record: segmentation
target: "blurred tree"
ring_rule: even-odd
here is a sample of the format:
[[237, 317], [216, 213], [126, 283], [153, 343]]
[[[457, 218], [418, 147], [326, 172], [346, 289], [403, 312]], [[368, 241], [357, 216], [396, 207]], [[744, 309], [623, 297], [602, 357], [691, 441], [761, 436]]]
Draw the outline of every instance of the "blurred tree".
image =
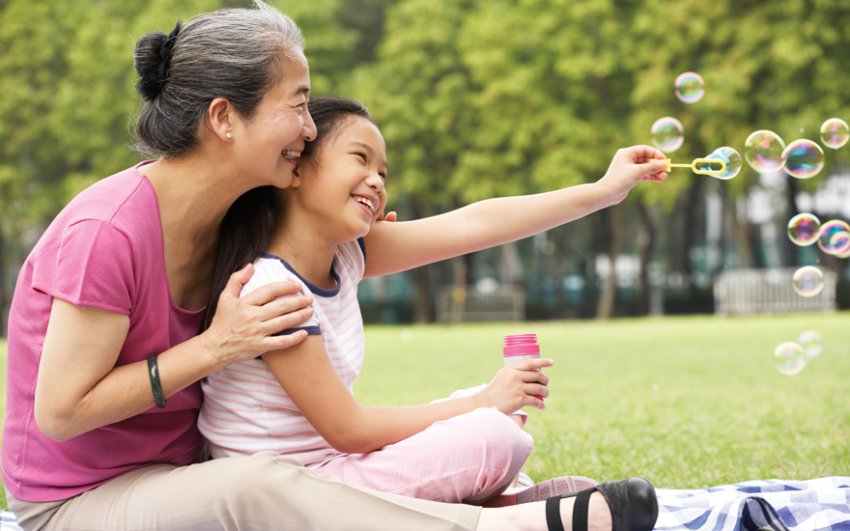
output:
[[[850, 7], [839, 1], [767, 3], [725, 0], [709, 3], [691, 0], [681, 2], [612, 0], [406, 0], [390, 9], [378, 63], [358, 71], [357, 95], [372, 107], [388, 141], [396, 191], [411, 194], [416, 201], [449, 205], [452, 199], [468, 202], [498, 195], [528, 193], [596, 180], [603, 174], [616, 148], [650, 141], [651, 123], [663, 116], [675, 116], [684, 124], [686, 142], [672, 157], [686, 162], [727, 144], [744, 154], [744, 139], [756, 129], [771, 129], [791, 141], [802, 127], [816, 141], [821, 121], [834, 115], [850, 116], [843, 61], [850, 49], [850, 37], [838, 29], [850, 22]], [[639, 186], [628, 200], [661, 205], [680, 233], [671, 249], [680, 255], [672, 261], [688, 280], [705, 179], [679, 170], [662, 186]], [[673, 80], [684, 71], [698, 71], [706, 80], [706, 94], [700, 102], [688, 106], [674, 98]], [[736, 180], [721, 183], [727, 211], [734, 213], [737, 199], [758, 183], [757, 176], [746, 164]], [[752, 264], [749, 220], [732, 215], [741, 262]], [[621, 252], [623, 224], [615, 214], [609, 236], [611, 259]], [[825, 174], [835, 162], [848, 160], [847, 150], [830, 154]], [[645, 272], [653, 255], [651, 248], [639, 253]], [[795, 182], [802, 190], [815, 188], [819, 181]], [[614, 306], [606, 302], [597, 315], [611, 315]], [[646, 226], [646, 234], [655, 234], [655, 227]]]
[[[218, 2], [211, 0], [155, 0], [144, 3], [113, 1], [52, 2], [24, 0], [7, 0], [0, 11], [0, 124], [0, 199], [0, 274], [0, 281], [5, 287], [6, 279], [2, 274], [9, 265], [16, 266], [57, 212], [80, 191], [97, 180], [132, 165], [137, 159], [128, 147], [132, 142], [128, 121], [140, 101], [133, 93], [134, 75], [132, 53], [136, 38], [151, 30], [170, 31], [181, 14], [186, 18], [198, 12], [217, 8]], [[0, 290], [0, 315], [6, 303], [5, 288]], [[12, 265], [7, 253], [14, 253]]]

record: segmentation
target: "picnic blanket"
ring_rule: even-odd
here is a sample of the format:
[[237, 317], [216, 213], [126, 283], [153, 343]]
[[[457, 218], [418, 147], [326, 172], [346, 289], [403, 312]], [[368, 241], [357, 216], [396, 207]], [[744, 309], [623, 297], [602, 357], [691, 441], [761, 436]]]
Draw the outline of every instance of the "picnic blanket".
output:
[[[850, 531], [850, 477], [828, 477], [806, 481], [768, 480], [751, 481], [730, 485], [690, 490], [657, 489], [660, 512], [654, 531], [760, 531]], [[0, 511], [0, 531], [21, 531], [12, 513]]]
[[695, 490], [656, 489], [659, 505], [659, 517], [655, 527], [655, 531], [758, 531], [759, 527], [771, 531], [850, 531], [850, 477], [828, 477], [805, 481], [773, 480], [761, 480]]

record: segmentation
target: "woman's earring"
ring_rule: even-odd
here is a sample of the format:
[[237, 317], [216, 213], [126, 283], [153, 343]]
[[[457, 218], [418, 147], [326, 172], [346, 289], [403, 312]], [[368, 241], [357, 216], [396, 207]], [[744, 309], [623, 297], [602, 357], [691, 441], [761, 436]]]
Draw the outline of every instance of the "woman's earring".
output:
[[233, 137], [232, 136], [232, 135], [229, 131], [226, 135], [226, 136], [228, 139]]

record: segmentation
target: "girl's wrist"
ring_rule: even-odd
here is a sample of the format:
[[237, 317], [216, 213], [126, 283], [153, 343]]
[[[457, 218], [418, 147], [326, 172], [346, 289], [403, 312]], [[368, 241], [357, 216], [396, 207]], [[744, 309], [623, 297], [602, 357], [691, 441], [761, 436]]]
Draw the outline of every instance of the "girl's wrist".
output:
[[615, 190], [607, 184], [603, 178], [591, 184], [590, 183], [592, 199], [591, 197], [592, 204], [596, 205], [595, 211], [609, 207], [619, 203], [619, 197]]

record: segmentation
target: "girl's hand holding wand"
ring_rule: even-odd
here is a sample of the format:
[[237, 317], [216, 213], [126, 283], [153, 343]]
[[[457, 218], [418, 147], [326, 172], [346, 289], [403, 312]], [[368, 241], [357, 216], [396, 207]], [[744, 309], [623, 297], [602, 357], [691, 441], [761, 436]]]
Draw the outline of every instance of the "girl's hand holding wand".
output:
[[610, 199], [610, 204], [618, 204], [627, 196], [629, 191], [641, 181], [662, 182], [668, 176], [665, 172], [667, 165], [666, 156], [661, 151], [648, 146], [642, 145], [618, 150], [611, 163], [606, 173], [597, 183], [608, 190], [607, 194]]

